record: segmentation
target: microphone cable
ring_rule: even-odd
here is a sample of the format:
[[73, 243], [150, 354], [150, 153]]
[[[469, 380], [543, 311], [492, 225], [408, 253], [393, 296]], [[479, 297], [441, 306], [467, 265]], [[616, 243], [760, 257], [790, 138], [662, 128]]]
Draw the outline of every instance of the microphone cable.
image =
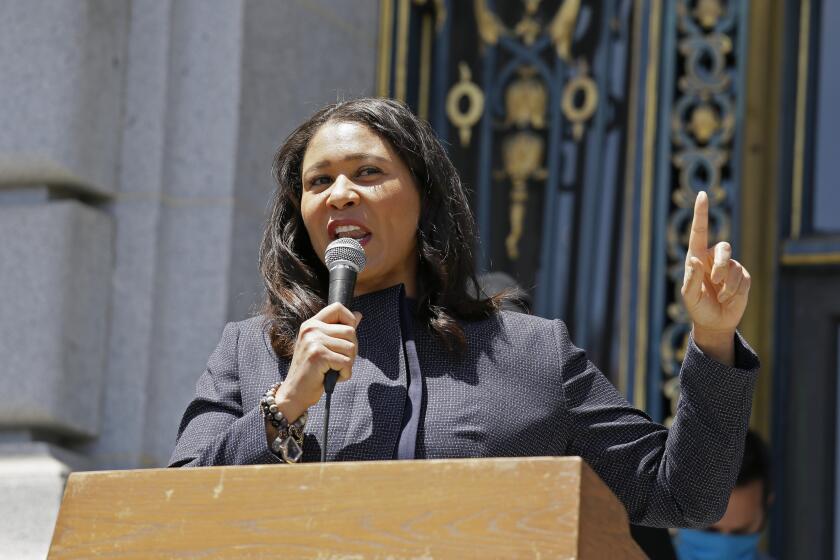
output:
[[[329, 272], [329, 282], [328, 305], [337, 302], [342, 303], [345, 307], [349, 307], [354, 292], [356, 277], [365, 267], [366, 261], [363, 246], [354, 238], [339, 238], [329, 244], [325, 252], [325, 263]], [[326, 393], [321, 452], [321, 463], [326, 462], [328, 450], [328, 436], [332, 395], [338, 378], [338, 372], [330, 369], [326, 374], [324, 380], [324, 389]]]

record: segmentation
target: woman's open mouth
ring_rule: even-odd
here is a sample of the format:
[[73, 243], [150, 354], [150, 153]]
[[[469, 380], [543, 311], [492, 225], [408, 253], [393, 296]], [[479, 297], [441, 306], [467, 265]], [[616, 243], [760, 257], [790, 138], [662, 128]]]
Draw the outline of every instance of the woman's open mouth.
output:
[[345, 238], [353, 238], [360, 242], [361, 245], [366, 245], [369, 241], [372, 235], [369, 231], [359, 226], [351, 224], [341, 225], [334, 227], [332, 236], [334, 239]]

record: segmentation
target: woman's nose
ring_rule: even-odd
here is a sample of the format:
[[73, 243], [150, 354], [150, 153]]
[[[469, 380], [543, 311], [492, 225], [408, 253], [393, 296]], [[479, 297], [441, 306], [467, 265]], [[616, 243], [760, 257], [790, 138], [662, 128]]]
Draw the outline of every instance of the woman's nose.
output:
[[343, 209], [358, 204], [358, 193], [356, 192], [354, 183], [343, 175], [339, 175], [331, 187], [327, 202], [332, 207], [338, 209]]

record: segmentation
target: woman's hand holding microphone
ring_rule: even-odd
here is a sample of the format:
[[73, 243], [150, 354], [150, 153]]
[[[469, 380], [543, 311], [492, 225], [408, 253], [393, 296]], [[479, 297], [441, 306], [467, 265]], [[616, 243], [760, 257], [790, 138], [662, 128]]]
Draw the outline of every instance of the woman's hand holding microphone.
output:
[[[339, 383], [350, 379], [358, 345], [356, 330], [362, 318], [361, 312], [352, 312], [340, 303], [334, 303], [327, 306], [311, 318], [301, 324], [290, 366], [285, 380], [278, 390], [275, 398], [277, 406], [289, 423], [293, 422], [309, 408], [319, 401], [324, 391], [324, 378], [329, 369], [339, 372]], [[268, 433], [270, 442], [277, 434]], [[273, 431], [269, 424], [269, 432]]]

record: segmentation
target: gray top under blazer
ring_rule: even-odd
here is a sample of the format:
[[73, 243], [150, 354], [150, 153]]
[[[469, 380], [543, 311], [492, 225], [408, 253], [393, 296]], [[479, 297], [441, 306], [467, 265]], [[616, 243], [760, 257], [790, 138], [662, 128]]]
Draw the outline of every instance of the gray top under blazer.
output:
[[[414, 335], [423, 378], [423, 403], [417, 436], [416, 458], [447, 458], [578, 455], [584, 458], [623, 502], [633, 523], [662, 527], [710, 525], [723, 515], [739, 470], [759, 361], [739, 335], [736, 342], [736, 368], [726, 367], [706, 356], [690, 341], [680, 374], [682, 395], [670, 431], [630, 405], [570, 340], [565, 323], [514, 312], [501, 312], [491, 319], [464, 323], [468, 349], [458, 358], [448, 353], [436, 337], [414, 323]], [[277, 358], [270, 345], [264, 316], [226, 325], [222, 339], [197, 383], [196, 395], [183, 416], [170, 466], [239, 465], [282, 462], [269, 450], [259, 400], [267, 388], [285, 377], [290, 360]], [[407, 379], [399, 316], [401, 285], [355, 298], [352, 307], [365, 315], [358, 329], [358, 352], [350, 381], [337, 384], [331, 408], [329, 461], [394, 459], [407, 395]], [[304, 442], [304, 461], [319, 461], [324, 398], [311, 409]]]

